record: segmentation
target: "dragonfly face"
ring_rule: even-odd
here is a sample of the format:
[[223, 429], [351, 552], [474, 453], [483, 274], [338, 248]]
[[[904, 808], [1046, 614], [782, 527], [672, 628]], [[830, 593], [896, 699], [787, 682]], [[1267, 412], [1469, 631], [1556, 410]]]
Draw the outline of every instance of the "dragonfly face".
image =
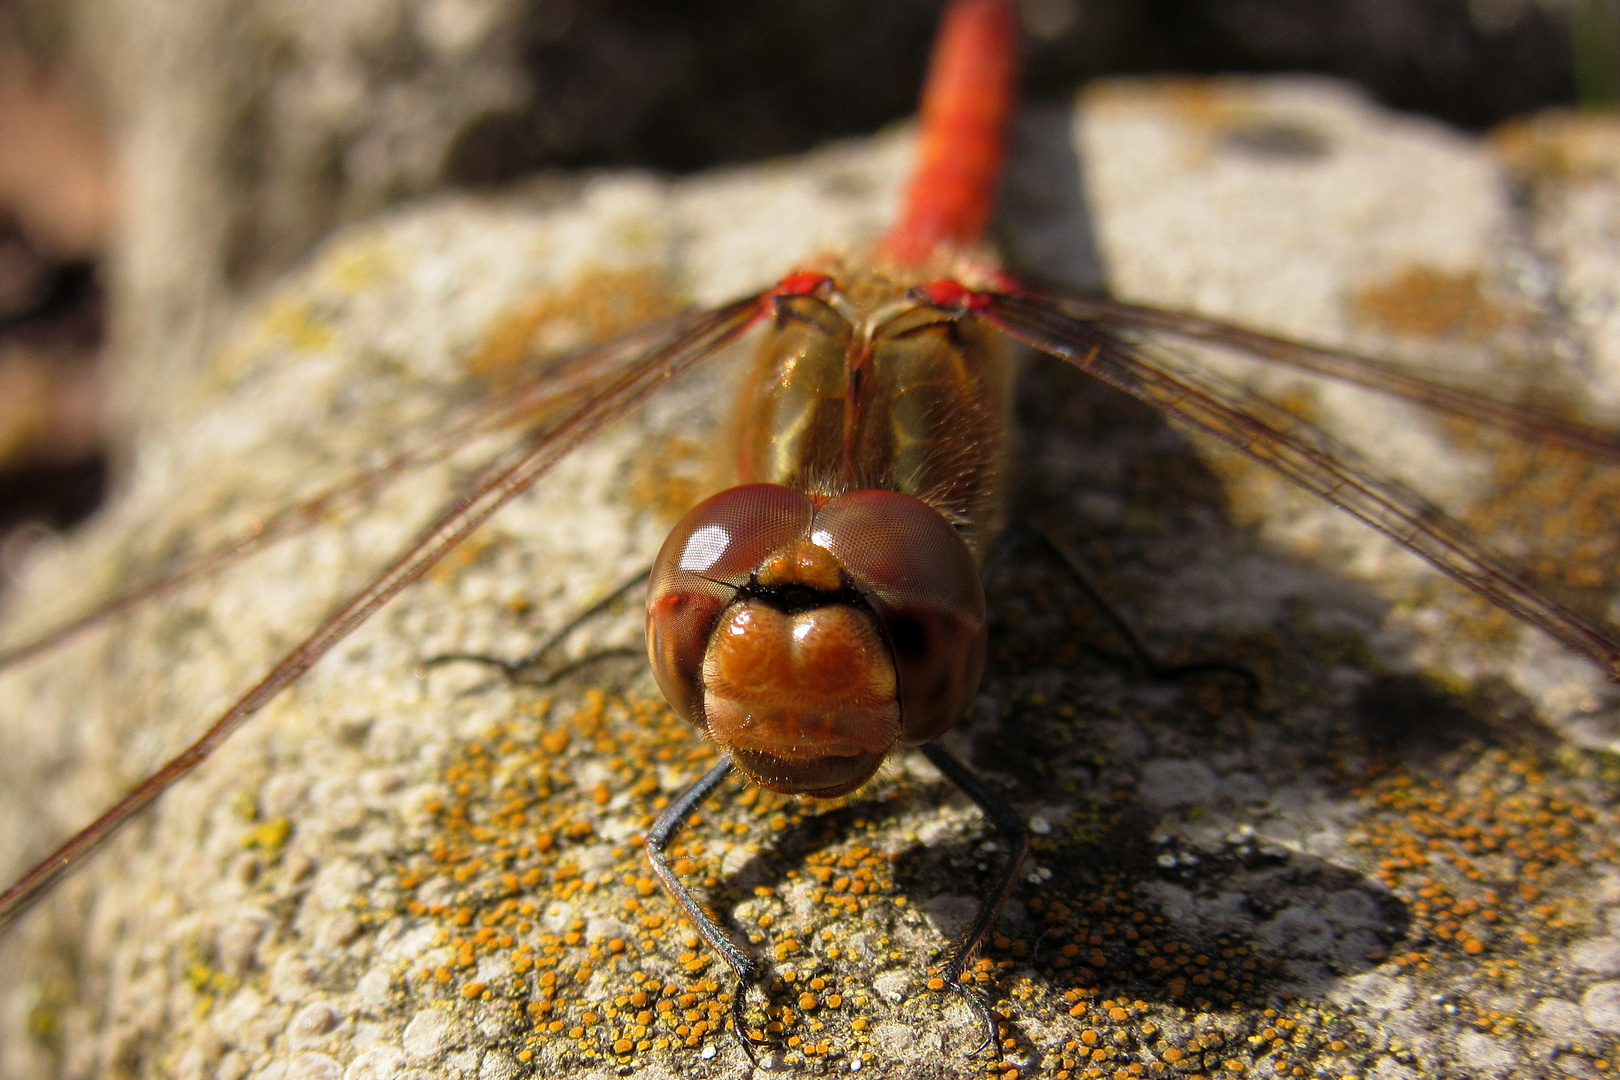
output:
[[810, 496], [778, 484], [752, 484], [726, 490], [692, 509], [673, 530], [655, 562], [648, 601], [648, 649], [659, 685], [675, 710], [726, 749], [748, 777], [774, 791], [828, 797], [844, 794], [868, 780], [894, 746], [925, 743], [949, 728], [968, 706], [983, 673], [987, 637], [984, 599], [975, 562], [960, 536], [938, 512], [919, 500], [897, 492], [866, 489], [817, 503]]

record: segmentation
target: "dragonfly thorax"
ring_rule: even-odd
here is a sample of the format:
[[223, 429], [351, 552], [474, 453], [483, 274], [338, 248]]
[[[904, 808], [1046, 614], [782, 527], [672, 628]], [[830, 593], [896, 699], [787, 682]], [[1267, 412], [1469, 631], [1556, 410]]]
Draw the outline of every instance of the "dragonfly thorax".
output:
[[1011, 364], [1006, 343], [985, 325], [916, 298], [911, 283], [876, 273], [813, 277], [822, 284], [807, 292], [776, 294], [772, 321], [759, 347], [740, 399], [737, 425], [737, 481], [777, 483], [825, 498], [863, 488], [899, 491], [929, 504], [956, 526], [975, 555], [980, 555], [999, 527], [1009, 410]]

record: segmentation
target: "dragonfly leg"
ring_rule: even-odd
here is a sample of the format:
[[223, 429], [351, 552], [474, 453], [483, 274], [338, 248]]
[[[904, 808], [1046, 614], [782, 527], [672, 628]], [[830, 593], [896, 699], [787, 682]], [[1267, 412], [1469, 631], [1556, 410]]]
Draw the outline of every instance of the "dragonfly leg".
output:
[[1259, 678], [1250, 668], [1234, 662], [1214, 660], [1168, 665], [1161, 663], [1146, 646], [1129, 621], [1108, 601], [1071, 551], [1044, 531], [1024, 523], [1015, 523], [1006, 529], [985, 564], [984, 577], [989, 579], [1004, 568], [1018, 548], [1028, 544], [1038, 547], [1057, 563], [1103, 615], [1125, 644], [1133, 667], [1147, 678], [1159, 681], [1175, 681], [1208, 674], [1225, 674], [1245, 683], [1248, 701], [1252, 704], [1260, 698]]
[[1029, 849], [1029, 836], [1021, 817], [966, 766], [952, 755], [936, 740], [919, 748], [941, 773], [974, 801], [1008, 842], [1011, 852], [995, 888], [982, 902], [972, 922], [947, 959], [942, 976], [946, 988], [963, 996], [978, 1014], [985, 1031], [984, 1040], [973, 1050], [975, 1054], [995, 1043], [997, 1032], [995, 1017], [983, 995], [963, 983], [962, 977], [969, 963], [981, 947], [1018, 878], [1019, 869]]
[[652, 868], [670, 896], [683, 910], [710, 948], [725, 960], [737, 977], [738, 983], [731, 1005], [732, 1030], [750, 1061], [755, 1064], [755, 1047], [772, 1045], [769, 1040], [756, 1039], [748, 1033], [745, 1016], [747, 990], [760, 982], [764, 969], [739, 940], [719, 924], [678, 878], [667, 857], [667, 848], [674, 833], [731, 772], [733, 765], [729, 757], [723, 757], [719, 762], [662, 811], [647, 834], [645, 845]]
[[495, 667], [510, 681], [545, 687], [552, 686], [574, 672], [609, 658], [643, 656], [644, 649], [621, 647], [597, 650], [552, 668], [539, 677], [533, 673], [545, 667], [551, 655], [582, 625], [608, 611], [626, 599], [636, 588], [644, 586], [650, 574], [650, 567], [643, 569], [622, 583], [600, 600], [583, 610], [547, 637], [535, 650], [515, 660], [473, 653], [447, 653], [428, 658], [422, 662], [422, 667], [427, 668], [460, 662], [475, 663]]

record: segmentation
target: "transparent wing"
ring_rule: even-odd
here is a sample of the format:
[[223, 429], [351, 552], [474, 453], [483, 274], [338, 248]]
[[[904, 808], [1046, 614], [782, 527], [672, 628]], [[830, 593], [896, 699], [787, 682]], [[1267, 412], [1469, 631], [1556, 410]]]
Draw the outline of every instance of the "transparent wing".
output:
[[662, 338], [575, 391], [551, 429], [538, 441], [521, 440], [485, 471], [470, 493], [448, 508], [360, 589], [339, 604], [303, 641], [284, 655], [259, 682], [213, 721], [205, 733], [0, 895], [0, 931], [55, 882], [173, 784], [194, 769], [245, 722], [399, 592], [421, 576], [512, 499], [530, 487], [568, 453], [627, 412], [670, 379], [680, 375], [744, 333], [763, 311], [758, 296], [751, 296], [691, 318], [663, 332]]
[[1534, 442], [1567, 446], [1599, 459], [1620, 462], [1620, 433], [1581, 423], [1465, 388], [1430, 379], [1397, 364], [1343, 350], [1311, 345], [1192, 314], [1101, 299], [1080, 299], [1031, 294], [1030, 299], [1080, 321], [1105, 323], [1113, 327], [1147, 330], [1377, 390], [1447, 414], [1463, 417], [1510, 431]]
[[689, 315], [640, 328], [605, 345], [547, 364], [521, 385], [498, 392], [411, 439], [384, 461], [359, 471], [312, 496], [286, 506], [173, 565], [135, 579], [95, 605], [36, 636], [0, 648], [0, 671], [44, 652], [111, 617], [216, 572], [252, 554], [311, 529], [337, 512], [359, 506], [390, 484], [423, 467], [443, 461], [463, 448], [469, 441], [515, 425], [535, 425], [567, 409], [569, 403], [630, 362], [637, 360], [687, 323]]
[[[1494, 551], [1464, 525], [1397, 480], [1383, 476], [1350, 447], [1296, 415], [1242, 387], [1206, 372], [1193, 371], [1163, 350], [1145, 350], [1123, 339], [1108, 322], [1076, 316], [1068, 303], [1050, 298], [1002, 294], [981, 294], [975, 307], [990, 323], [1018, 341], [1065, 360], [1166, 413], [1193, 424], [1304, 488], [1382, 531], [1507, 612], [1542, 629], [1573, 650], [1599, 663], [1613, 677], [1620, 678], [1620, 631], [1576, 612], [1547, 594], [1508, 558]], [[1293, 353], [1339, 354], [1293, 345]], [[1142, 326], [1153, 313], [1135, 309], [1142, 317], [1131, 325]], [[1242, 348], [1238, 341], [1247, 331], [1234, 331], [1233, 347]]]

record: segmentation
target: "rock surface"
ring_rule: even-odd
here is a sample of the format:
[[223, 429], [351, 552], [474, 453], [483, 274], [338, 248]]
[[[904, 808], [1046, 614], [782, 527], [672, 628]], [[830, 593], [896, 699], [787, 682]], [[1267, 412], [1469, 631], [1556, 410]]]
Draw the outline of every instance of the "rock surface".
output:
[[[980, 701], [949, 740], [1032, 821], [1037, 847], [978, 972], [1006, 1023], [995, 1062], [966, 1056], [977, 1036], [966, 1007], [927, 990], [928, 965], [965, 921], [1001, 857], [979, 814], [910, 754], [849, 800], [812, 806], [728, 786], [681, 839], [684, 872], [774, 965], [771, 1002], [785, 1041], [767, 1069], [888, 1075], [1052, 1075], [1597, 1076], [1619, 1060], [1610, 914], [1619, 915], [1612, 752], [1620, 723], [1599, 673], [1450, 588], [1396, 547], [1054, 363], [1025, 373], [1013, 512], [1068, 542], [1160, 656], [1245, 664], [1264, 686], [1257, 705], [1221, 675], [1162, 685], [1132, 674], [1100, 614], [1060, 571], [1029, 555], [992, 582], [993, 659]], [[703, 448], [722, 437], [728, 364], [686, 378], [575, 455], [334, 652], [0, 943], [0, 1075], [302, 1078], [748, 1075], [748, 1062], [721, 1029], [730, 985], [653, 884], [636, 841], [655, 813], [713, 754], [667, 714], [639, 663], [606, 656], [550, 687], [519, 685], [451, 653], [515, 657], [648, 562], [673, 514], [716, 480]], [[1548, 119], [1486, 144], [1377, 110], [1330, 83], [1264, 81], [1105, 85], [1068, 113], [1032, 113], [1022, 125], [999, 232], [1020, 273], [1418, 359], [1438, 371], [1612, 418], [1620, 405], [1612, 253], [1590, 238], [1620, 229], [1620, 136], [1598, 124]], [[128, 497], [82, 538], [34, 553], [8, 622], [21, 638], [131, 577], [239, 532], [457, 416], [528, 353], [556, 352], [683, 302], [714, 303], [770, 282], [807, 253], [870, 242], [890, 217], [910, 146], [902, 130], [793, 160], [669, 182], [628, 174], [542, 184], [495, 199], [439, 198], [347, 230], [243, 320], [141, 453]], [[448, 461], [318, 518], [318, 526], [0, 676], [0, 869], [11, 876], [177, 747], [464, 483], [492, 446], [470, 438]], [[1556, 575], [1600, 598], [1614, 573], [1605, 474], [1357, 392], [1202, 356], [1301, 409]], [[635, 605], [587, 622], [564, 654], [640, 645]]]

